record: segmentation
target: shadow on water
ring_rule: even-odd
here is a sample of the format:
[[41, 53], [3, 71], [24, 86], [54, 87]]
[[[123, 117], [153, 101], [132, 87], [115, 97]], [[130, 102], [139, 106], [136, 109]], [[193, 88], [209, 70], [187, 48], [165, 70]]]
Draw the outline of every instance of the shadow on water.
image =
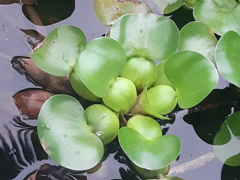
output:
[[[80, 27], [84, 31], [87, 36], [88, 41], [105, 33], [107, 28], [98, 21], [94, 13], [93, 5], [95, 0], [80, 1], [68, 0], [69, 1], [59, 0], [38, 0], [38, 2], [32, 6], [26, 5], [21, 6], [18, 4], [0, 5], [0, 67], [1, 71], [0, 84], [0, 112], [1, 116], [0, 125], [0, 180], [34, 180], [32, 179], [50, 180], [62, 179], [67, 180], [131, 180], [139, 180], [139, 178], [132, 169], [128, 159], [120, 147], [117, 138], [106, 147], [105, 159], [94, 169], [87, 172], [77, 172], [62, 167], [53, 162], [44, 151], [37, 137], [36, 124], [36, 119], [39, 108], [46, 98], [46, 92], [49, 96], [55, 93], [65, 93], [75, 95], [67, 86], [65, 79], [56, 79], [40, 72], [33, 67], [28, 57], [32, 49], [36, 47], [52, 29], [63, 24], [70, 24]], [[182, 141], [183, 147], [180, 156], [171, 165], [170, 176], [178, 176], [190, 180], [200, 180], [204, 179], [219, 180], [240, 180], [240, 167], [231, 167], [223, 164], [214, 156], [212, 144], [215, 136], [224, 120], [232, 113], [240, 110], [239, 95], [234, 87], [228, 85], [222, 89], [216, 89], [201, 103], [195, 107], [187, 110], [182, 110], [177, 108], [168, 116], [172, 119], [169, 121], [158, 120], [162, 127], [164, 134], [173, 134], [179, 136]], [[182, 8], [168, 15], [173, 19], [180, 28], [185, 24], [193, 19], [191, 11]], [[82, 103], [87, 107], [89, 102], [83, 101]], [[55, 81], [62, 82], [58, 84], [50, 83]], [[33, 109], [32, 104], [39, 105]], [[48, 79], [43, 82], [43, 77]]]

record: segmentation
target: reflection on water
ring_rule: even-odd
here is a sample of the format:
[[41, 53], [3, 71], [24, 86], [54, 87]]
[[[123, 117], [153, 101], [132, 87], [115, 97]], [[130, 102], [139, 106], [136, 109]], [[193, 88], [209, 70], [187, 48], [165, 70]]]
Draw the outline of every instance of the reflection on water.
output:
[[180, 174], [186, 172], [186, 171], [196, 169], [200, 167], [205, 165], [215, 157], [213, 153], [211, 152], [212, 153], [208, 153], [202, 156], [198, 157], [193, 160], [187, 162], [178, 166], [171, 168], [169, 173], [170, 177], [171, 175]]
[[36, 25], [40, 25], [40, 26], [44, 25], [44, 26], [53, 24], [63, 20], [69, 17], [73, 12], [75, 8], [75, 0], [67, 0], [69, 1], [63, 0], [50, 0], [52, 1], [46, 0], [38, 0], [36, 4], [35, 3], [32, 7], [25, 5], [24, 4], [22, 9], [24, 14], [28, 20], [29, 20]]
[[[139, 179], [132, 169], [127, 158], [120, 148], [117, 139], [107, 146], [107, 156], [97, 171], [79, 172], [75, 172], [56, 165], [47, 155], [43, 150], [38, 139], [36, 129], [36, 120], [25, 120], [14, 104], [12, 97], [17, 92], [30, 88], [35, 88], [39, 83], [25, 80], [25, 72], [20, 73], [14, 70], [11, 63], [12, 58], [16, 56], [23, 56], [28, 57], [31, 51], [36, 45], [40, 43], [47, 34], [56, 27], [63, 24], [70, 24], [80, 27], [86, 34], [88, 41], [105, 33], [107, 28], [98, 21], [95, 15], [93, 7], [95, 0], [68, 1], [69, 7], [65, 14], [56, 1], [51, 1], [47, 0], [43, 1], [39, 0], [39, 4], [34, 6], [34, 10], [38, 15], [38, 20], [34, 21], [27, 12], [30, 10], [17, 4], [5, 5], [0, 5], [0, 68], [1, 72], [0, 83], [0, 112], [1, 116], [0, 123], [0, 180], [14, 180], [47, 179], [53, 180], [60, 179], [73, 180], [77, 179], [84, 180], [86, 179], [91, 180], [137, 180]], [[181, 154], [176, 161], [171, 164], [170, 176], [178, 176], [190, 180], [200, 180], [204, 179], [219, 180], [240, 180], [240, 167], [232, 167], [225, 165], [216, 158], [213, 153], [213, 140], [221, 125], [228, 115], [235, 111], [240, 110], [239, 97], [235, 92], [233, 87], [227, 87], [220, 90], [214, 90], [206, 100], [194, 108], [187, 110], [176, 109], [175, 113], [171, 113], [172, 121], [159, 121], [163, 128], [164, 134], [173, 134], [179, 136], [182, 141], [183, 146]], [[190, 22], [193, 18], [190, 11], [181, 9], [171, 14], [172, 19], [176, 20], [179, 27], [182, 27], [184, 21], [179, 21], [179, 17], [178, 13], [182, 13], [188, 17], [183, 19]], [[41, 4], [44, 3], [54, 3], [43, 13], [45, 5]], [[40, 18], [43, 24], [49, 26], [35, 26]], [[154, 12], [157, 12], [152, 3], [150, 6], [154, 8]], [[150, 0], [143, 1], [149, 4]]]
[[238, 106], [237, 102], [238, 98], [235, 90], [236, 89], [227, 87], [228, 88], [222, 89], [216, 89], [211, 92], [209, 96], [205, 100], [195, 107], [190, 109], [189, 108], [188, 114], [183, 117], [184, 121], [189, 124], [191, 124], [199, 137], [205, 142], [209, 144], [213, 145], [214, 138], [218, 131], [219, 131], [220, 127], [228, 115], [232, 113], [232, 108]]
[[[20, 117], [16, 116], [9, 122], [12, 124], [5, 125], [1, 127], [0, 142], [0, 155], [1, 159], [0, 170], [0, 178], [5, 180], [12, 179], [20, 174], [24, 170], [32, 165], [38, 161], [48, 159], [47, 155], [39, 145], [39, 142], [36, 131], [34, 126], [27, 124], [21, 121]], [[29, 168], [28, 173], [36, 169]]]

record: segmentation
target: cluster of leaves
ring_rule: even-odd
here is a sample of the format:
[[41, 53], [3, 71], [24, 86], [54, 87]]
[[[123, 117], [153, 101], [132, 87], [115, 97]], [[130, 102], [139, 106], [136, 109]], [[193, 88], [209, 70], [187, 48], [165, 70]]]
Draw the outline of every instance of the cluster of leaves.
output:
[[[218, 77], [219, 73], [231, 83], [240, 86], [239, 66], [238, 59], [240, 59], [238, 51], [240, 44], [240, 26], [237, 18], [230, 17], [236, 17], [240, 6], [235, 0], [229, 1], [208, 0], [198, 1], [160, 1], [167, 3], [164, 13], [168, 13], [184, 3], [194, 8], [193, 12], [196, 20], [184, 26], [180, 32], [174, 22], [170, 19], [152, 14], [148, 6], [143, 3], [95, 0], [95, 11], [100, 21], [107, 25], [112, 25], [109, 37], [96, 38], [87, 43], [85, 35], [81, 29], [68, 25], [59, 26], [49, 34], [40, 46], [31, 53], [31, 58], [36, 65], [45, 72], [57, 76], [68, 76], [73, 89], [82, 97], [99, 104], [95, 104], [84, 110], [79, 102], [73, 97], [66, 95], [56, 95], [47, 100], [42, 107], [38, 119], [38, 132], [42, 146], [52, 159], [61, 165], [74, 170], [85, 170], [93, 167], [101, 161], [104, 151], [104, 145], [110, 142], [118, 135], [120, 145], [135, 167], [158, 172], [151, 174], [151, 178], [155, 177], [177, 157], [181, 150], [181, 143], [178, 137], [171, 135], [162, 136], [161, 126], [149, 116], [166, 119], [163, 115], [170, 113], [175, 107], [177, 102], [181, 109], [191, 108], [205, 99], [218, 83]], [[119, 118], [127, 113], [134, 116], [127, 121], [126, 126], [119, 129]], [[206, 16], [206, 9], [211, 12], [213, 16]], [[214, 33], [222, 36], [218, 42]], [[155, 60], [162, 61], [156, 65]], [[138, 14], [144, 10], [144, 14]], [[125, 14], [133, 11], [133, 14]]]
[[[179, 47], [179, 51], [184, 49], [194, 51], [202, 54], [213, 62], [220, 75], [228, 81], [238, 87], [240, 87], [240, 76], [239, 71], [240, 65], [239, 61], [240, 57], [238, 50], [240, 47], [240, 22], [238, 16], [240, 9], [239, 1], [235, 0], [201, 0], [198, 2], [193, 4], [193, 14], [196, 22], [191, 22], [181, 29], [180, 34], [181, 39]], [[239, 141], [239, 112], [235, 112], [229, 117], [225, 121], [222, 125], [214, 140], [214, 150], [216, 157], [224, 163], [230, 166], [240, 166], [239, 155], [239, 147], [238, 149]], [[216, 39], [214, 33], [220, 36], [219, 40]], [[186, 0], [186, 5], [188, 5]]]
[[219, 130], [214, 139], [214, 152], [217, 158], [221, 161], [227, 165], [232, 166], [239, 166], [240, 164], [240, 150], [239, 152], [240, 143], [239, 139], [240, 135], [240, 128], [239, 130], [240, 123], [239, 119], [240, 115], [240, 112], [238, 111], [229, 116], [221, 126], [220, 130]]
[[[150, 170], [158, 170], [164, 168], [174, 160], [179, 155], [181, 148], [181, 143], [178, 137], [171, 135], [162, 136], [161, 127], [155, 120], [149, 117], [140, 115], [132, 117], [127, 124], [127, 127], [123, 128], [118, 132], [119, 126], [119, 121], [116, 113], [122, 115], [129, 112], [134, 105], [137, 99], [137, 89], [139, 96], [139, 101], [145, 111], [138, 114], [151, 114], [151, 111], [155, 113], [157, 117], [163, 117], [162, 113], [166, 114], [172, 111], [176, 105], [176, 92], [172, 87], [165, 85], [157, 85], [153, 88], [149, 88], [149, 94], [145, 85], [153, 75], [154, 81], [151, 82], [152, 85], [157, 79], [157, 67], [153, 60], [164, 58], [176, 51], [178, 43], [179, 32], [176, 26], [170, 19], [152, 14], [147, 15], [139, 14], [132, 14], [123, 17], [117, 22], [125, 21], [124, 18], [128, 18], [128, 25], [119, 26], [116, 22], [111, 31], [111, 38], [98, 38], [91, 41], [85, 45], [85, 36], [80, 29], [69, 25], [60, 26], [51, 32], [40, 47], [38, 47], [32, 52], [31, 57], [34, 63], [40, 68], [46, 72], [56, 76], [64, 76], [69, 75], [70, 83], [79, 95], [89, 100], [96, 101], [103, 101], [106, 106], [100, 104], [96, 104], [89, 107], [84, 111], [82, 107], [78, 101], [72, 97], [67, 95], [56, 95], [47, 100], [42, 107], [38, 117], [38, 132], [41, 143], [52, 159], [58, 163], [66, 167], [77, 170], [88, 169], [96, 165], [101, 159], [103, 155], [103, 145], [112, 141], [118, 134], [120, 143], [123, 149], [136, 166]], [[129, 42], [135, 42], [135, 47], [131, 46], [129, 51], [120, 44], [122, 42], [114, 40], [112, 36], [119, 36], [123, 31], [121, 28], [130, 26], [133, 19], [139, 19], [140, 30], [136, 37], [130, 36], [126, 37]], [[125, 69], [131, 60], [142, 61], [142, 69], [146, 68], [145, 64], [150, 64], [150, 68], [140, 81], [139, 84], [131, 79], [131, 71]], [[170, 41], [167, 47], [159, 43], [155, 43], [153, 38], [147, 39], [147, 35], [148, 27], [154, 33], [160, 30], [162, 33], [158, 36], [165, 41], [172, 36], [177, 38], [173, 41], [174, 47], [170, 48], [172, 44]], [[151, 101], [156, 100], [154, 91], [151, 96], [151, 90], [155, 91], [160, 89], [160, 94], [158, 100], [162, 98], [167, 103], [169, 103], [168, 107], [157, 112], [151, 109]], [[158, 23], [158, 27], [154, 28], [147, 25], [148, 20], [154, 22], [150, 24]], [[137, 39], [149, 41], [150, 46], [145, 46], [144, 43], [138, 42]], [[138, 71], [138, 64], [135, 63], [134, 68]], [[169, 91], [169, 99], [164, 97]], [[157, 44], [154, 48], [150, 48], [153, 43]], [[148, 131], [152, 131], [152, 136], [149, 136]], [[150, 71], [153, 66], [155, 74]], [[124, 77], [121, 73], [130, 78], [130, 80]], [[83, 162], [79, 166], [79, 158]], [[71, 158], [65, 155], [71, 153]], [[156, 51], [159, 47], [163, 51]], [[142, 71], [139, 71], [137, 75], [141, 75]], [[167, 28], [170, 32], [164, 33]], [[138, 146], [138, 151], [135, 150], [136, 146]], [[131, 49], [136, 49], [133, 53]], [[128, 138], [133, 136], [133, 140]], [[138, 144], [134, 144], [131, 142], [137, 142]], [[143, 142], [146, 146], [141, 146]], [[171, 148], [174, 144], [176, 148]], [[133, 121], [132, 125], [128, 124]], [[147, 105], [145, 109], [145, 101]], [[70, 39], [68, 34], [71, 34]], [[162, 26], [164, 24], [168, 26]]]
[[[198, 52], [198, 53], [202, 54], [213, 62], [220, 75], [228, 81], [238, 87], [240, 87], [239, 71], [240, 65], [239, 61], [240, 55], [238, 51], [240, 42], [240, 24], [238, 16], [240, 9], [239, 1], [235, 0], [200, 0], [200, 1], [192, 5], [194, 18], [195, 18], [196, 22], [191, 22], [181, 29], [180, 34], [181, 39], [179, 47], [179, 51], [185, 49]], [[225, 120], [216, 136], [214, 140], [214, 150], [216, 157], [224, 163], [230, 166], [240, 166], [239, 155], [239, 148], [237, 148], [239, 144], [239, 112], [235, 112]], [[220, 36], [219, 40], [216, 39], [214, 33]], [[188, 5], [187, 0], [184, 4]]]

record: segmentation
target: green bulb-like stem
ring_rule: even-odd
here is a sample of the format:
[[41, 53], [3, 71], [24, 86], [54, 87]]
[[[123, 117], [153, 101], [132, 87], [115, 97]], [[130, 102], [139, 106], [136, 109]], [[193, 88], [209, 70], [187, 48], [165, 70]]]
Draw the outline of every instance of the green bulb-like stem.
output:
[[119, 77], [115, 79], [110, 88], [106, 96], [102, 98], [106, 106], [107, 106], [114, 111], [120, 113], [124, 114], [128, 112], [132, 107], [135, 103], [137, 98], [137, 94], [135, 85], [129, 80], [125, 78], [121, 77]]
[[148, 91], [148, 95], [149, 103], [154, 110], [160, 114], [163, 115], [170, 113], [176, 106], [177, 104], [177, 95], [175, 90], [171, 87], [167, 85], [158, 85], [154, 87], [149, 89]]
[[126, 63], [125, 67], [121, 73], [121, 77], [124, 77], [132, 81], [136, 87], [137, 91], [140, 93], [143, 89], [143, 88], [147, 86], [148, 88], [156, 81], [157, 75], [157, 68], [155, 63], [153, 60], [149, 60], [141, 57], [133, 57], [135, 58], [128, 59]]
[[150, 170], [143, 168], [140, 167], [133, 163], [132, 164], [133, 166], [138, 175], [143, 179], [158, 179], [167, 175], [169, 170], [169, 166], [164, 167], [160, 169], [154, 170]]
[[108, 108], [102, 105], [98, 104], [93, 104], [95, 105], [90, 106], [85, 110], [84, 114], [87, 120], [87, 123], [91, 131], [94, 133], [100, 138], [104, 145], [109, 143], [117, 136], [119, 128], [119, 120], [116, 114], [113, 112]]

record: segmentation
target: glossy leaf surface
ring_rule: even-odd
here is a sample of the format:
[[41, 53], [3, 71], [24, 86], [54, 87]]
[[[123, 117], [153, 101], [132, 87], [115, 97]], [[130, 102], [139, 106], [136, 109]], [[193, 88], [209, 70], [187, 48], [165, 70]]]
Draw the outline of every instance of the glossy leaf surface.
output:
[[193, 8], [199, 1], [202, 1], [200, 0], [185, 0], [185, 4], [189, 7]]
[[184, 0], [153, 0], [153, 2], [157, 5], [159, 12], [164, 13], [162, 14], [167, 14], [172, 12], [178, 9], [184, 4]]
[[217, 42], [217, 40], [214, 34], [210, 28], [205, 24], [201, 22], [190, 22], [181, 29], [180, 34], [180, 39], [179, 50], [189, 50], [197, 52], [203, 55], [209, 59], [213, 62], [215, 62], [215, 49]]
[[166, 76], [164, 71], [164, 67], [166, 62], [166, 60], [162, 61], [157, 65], [157, 78], [153, 85], [153, 86], [162, 85], [168, 85], [174, 88], [173, 84], [172, 84]]
[[152, 11], [145, 3], [138, 1], [133, 1], [127, 0], [123, 1], [113, 0], [95, 0], [94, 9], [95, 9], [95, 13], [100, 21], [104, 24], [109, 26], [114, 24], [115, 21], [120, 17], [125, 14], [130, 13], [142, 13], [146, 14], [147, 13], [151, 13]]
[[233, 31], [229, 31], [222, 36], [217, 45], [216, 50], [216, 61], [219, 72], [225, 79], [234, 84], [240, 87], [240, 52], [239, 54], [240, 46], [240, 35]]
[[104, 97], [108, 91], [112, 83], [120, 74], [125, 65], [126, 61], [125, 51], [121, 45], [116, 41], [110, 38], [96, 38], [88, 43], [84, 48], [81, 53], [80, 57], [76, 63], [75, 70], [79, 77], [86, 86], [92, 93], [98, 97]]
[[65, 76], [69, 75], [79, 56], [80, 52], [87, 42], [86, 37], [82, 30], [76, 27], [69, 25], [63, 25], [53, 30], [44, 40], [42, 45], [33, 50], [30, 56], [36, 66], [42, 70], [50, 74], [57, 76]]
[[120, 42], [123, 46], [126, 52], [127, 58], [136, 57], [142, 57], [147, 59], [156, 60], [162, 60], [167, 58], [176, 51], [179, 41], [179, 32], [177, 27], [173, 21], [168, 18], [158, 16], [154, 14], [129, 14], [123, 16], [116, 21], [112, 28], [110, 33], [110, 37]]
[[196, 105], [202, 101], [212, 91], [216, 85], [218, 81], [218, 73], [213, 63], [202, 55], [196, 52], [186, 50], [178, 52], [173, 55], [166, 61], [164, 69], [165, 73], [168, 78], [172, 83], [176, 89], [178, 101], [179, 106], [184, 109], [192, 107]]
[[225, 122], [222, 125], [220, 129], [216, 135], [214, 139], [214, 152], [218, 159], [224, 163], [230, 166], [239, 166], [240, 164], [240, 128], [239, 130], [240, 124], [240, 112], [238, 111], [229, 116]]
[[[119, 141], [122, 148], [126, 154], [130, 159], [130, 160], [138, 166], [149, 170], [154, 170], [162, 168], [166, 166], [176, 159], [179, 154], [181, 150], [181, 143], [180, 139], [176, 136], [172, 135], [159, 136], [154, 138], [147, 138], [131, 128], [127, 127], [122, 127], [119, 131]], [[144, 122], [142, 125], [144, 126]]]
[[79, 102], [74, 98], [70, 96], [66, 95], [56, 95], [47, 100], [42, 107], [39, 114], [37, 128], [41, 144], [43, 148], [54, 161], [60, 165], [70, 169], [77, 170], [85, 170], [94, 167], [102, 159], [104, 151], [102, 142], [97, 135], [91, 132], [87, 124], [86, 120], [84, 116], [84, 110]]
[[69, 77], [69, 82], [70, 82], [72, 87], [78, 95], [79, 95], [85, 99], [86, 99], [93, 102], [101, 102], [101, 98], [99, 98], [92, 93], [85, 85], [79, 77], [74, 69], [73, 69]]
[[240, 21], [239, 17], [240, 11], [240, 5], [234, 0], [205, 0], [200, 2], [194, 7], [194, 11], [193, 12], [194, 16], [197, 21], [202, 21], [207, 25], [212, 28], [213, 31], [217, 34], [222, 35], [228, 31], [231, 30], [235, 31], [239, 33], [240, 33], [240, 25], [239, 27]]
[[127, 127], [131, 128], [139, 133], [143, 136], [147, 138], [155, 138], [161, 136], [162, 136], [162, 130], [160, 126], [157, 121], [156, 121], [149, 117], [148, 116], [136, 115], [129, 119], [127, 123]]

